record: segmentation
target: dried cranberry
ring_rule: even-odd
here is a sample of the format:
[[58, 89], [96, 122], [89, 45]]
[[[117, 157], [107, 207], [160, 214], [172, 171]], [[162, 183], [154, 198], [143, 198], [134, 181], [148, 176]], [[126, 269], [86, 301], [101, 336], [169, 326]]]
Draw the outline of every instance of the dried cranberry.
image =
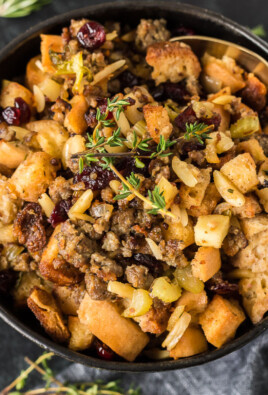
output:
[[192, 106], [193, 105], [190, 105], [181, 113], [177, 116], [174, 122], [179, 128], [185, 132], [186, 132], [186, 123], [190, 124], [194, 124], [196, 122], [200, 123], [204, 123], [209, 126], [210, 125], [214, 125], [214, 130], [217, 130], [219, 126], [221, 121], [221, 117], [219, 114], [215, 114], [210, 118], [202, 117], [198, 118]]
[[189, 93], [184, 86], [183, 83], [175, 83], [167, 82], [169, 83], [165, 83], [161, 84], [151, 91], [152, 96], [153, 96], [156, 101], [164, 101], [170, 99], [181, 104], [183, 104], [187, 102], [190, 98], [190, 94]]
[[176, 36], [182, 36], [195, 35], [195, 33], [193, 29], [185, 27], [186, 26], [181, 26], [177, 28], [173, 31], [173, 35]]
[[[99, 108], [101, 114], [105, 114], [105, 111], [106, 113], [108, 103], [107, 102], [107, 98], [97, 99], [98, 104], [98, 108]], [[106, 119], [111, 119], [113, 118], [113, 114], [112, 112], [108, 112]]]
[[10, 290], [15, 284], [16, 282], [17, 276], [16, 272], [13, 271], [9, 269], [4, 270], [0, 271], [0, 293], [3, 294], [7, 294]]
[[119, 78], [120, 82], [120, 88], [121, 92], [124, 88], [128, 87], [131, 88], [133, 87], [141, 84], [141, 79], [137, 76], [128, 70], [125, 70], [124, 72], [120, 74]]
[[100, 47], [105, 42], [106, 38], [106, 34], [103, 26], [97, 22], [93, 21], [92, 21], [85, 23], [80, 29], [77, 35], [77, 38], [82, 47], [92, 51]]
[[85, 117], [84, 115], [87, 124], [90, 128], [94, 128], [97, 124], [96, 115], [96, 111], [94, 109], [90, 109], [85, 113]]
[[54, 228], [60, 223], [65, 222], [68, 218], [68, 212], [72, 205], [71, 199], [67, 199], [69, 200], [61, 200], [60, 202], [56, 204], [48, 221]]
[[200, 143], [197, 139], [194, 139], [190, 141], [183, 141], [180, 148], [180, 152], [183, 154], [193, 151], [203, 150], [204, 148], [204, 144]]
[[84, 182], [86, 188], [94, 191], [96, 190], [100, 190], [108, 186], [110, 181], [116, 178], [113, 172], [103, 168], [97, 165], [93, 165], [90, 167], [88, 166], [84, 168], [82, 173], [80, 174], [78, 173], [74, 176], [73, 181], [74, 184], [81, 182]]
[[164, 84], [161, 84], [156, 87], [150, 92], [153, 97], [156, 101], [164, 101], [166, 99], [165, 96], [165, 91]]
[[103, 343], [98, 340], [96, 340], [95, 343], [96, 350], [98, 355], [101, 359], [108, 360], [110, 360], [114, 359], [115, 355], [115, 354], [107, 345]]
[[[126, 177], [128, 176], [133, 172], [141, 174], [144, 176], [149, 176], [148, 168], [149, 162], [151, 160], [146, 159], [142, 159], [142, 162], [146, 165], [142, 168], [138, 168], [136, 165], [136, 163], [134, 158], [126, 158], [122, 160], [121, 160], [119, 164], [117, 165], [117, 169], [123, 173], [124, 177]], [[144, 151], [142, 151], [143, 153], [144, 155]]]
[[157, 260], [152, 256], [148, 254], [137, 253], [133, 255], [134, 260], [140, 264], [145, 266], [148, 267], [149, 271], [155, 276], [158, 276], [162, 274], [163, 272], [163, 267], [161, 262]]
[[31, 112], [29, 107], [28, 105], [22, 98], [18, 97], [19, 98], [16, 98], [14, 102], [15, 106], [13, 107], [9, 106], [2, 110], [2, 117], [9, 125], [13, 125], [17, 126], [23, 123], [25, 123], [29, 121], [31, 116]]

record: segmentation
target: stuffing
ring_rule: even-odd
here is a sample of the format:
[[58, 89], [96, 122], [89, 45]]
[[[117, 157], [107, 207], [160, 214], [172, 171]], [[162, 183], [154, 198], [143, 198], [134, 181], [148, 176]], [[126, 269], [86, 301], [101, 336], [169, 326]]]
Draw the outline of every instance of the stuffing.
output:
[[237, 216], [241, 219], [246, 218], [253, 218], [258, 214], [262, 213], [262, 209], [257, 199], [254, 194], [250, 194], [246, 196], [245, 197], [245, 204], [239, 207], [232, 207], [232, 213]]
[[189, 46], [179, 42], [161, 42], [150, 45], [147, 49], [146, 62], [153, 67], [152, 77], [158, 85], [163, 82], [169, 81], [174, 82], [178, 82], [186, 78], [186, 86], [189, 92], [194, 95], [198, 92], [198, 78], [201, 71], [201, 67], [197, 57], [192, 51]]
[[199, 216], [212, 214], [217, 205], [218, 202], [220, 201], [221, 197], [214, 183], [210, 183], [207, 188], [206, 188], [204, 197], [200, 205], [196, 205], [196, 206], [192, 205], [188, 210], [188, 214], [194, 217], [199, 217]]
[[255, 234], [257, 234], [268, 229], [268, 219], [267, 215], [263, 214], [256, 216], [252, 218], [245, 218], [240, 221], [241, 227], [243, 232], [249, 241]]
[[253, 73], [249, 73], [247, 76], [245, 89], [243, 89], [241, 93], [242, 99], [244, 102], [255, 110], [258, 111], [262, 110], [265, 107], [266, 103], [267, 88], [266, 87]]
[[197, 183], [194, 187], [190, 187], [182, 183], [181, 183], [179, 191], [179, 195], [181, 200], [181, 205], [182, 207], [187, 209], [191, 209], [192, 206], [200, 206], [205, 196], [206, 191], [208, 186], [210, 182], [210, 178], [211, 168], [206, 168], [208, 169], [201, 169], [197, 176]]
[[215, 275], [220, 269], [221, 267], [221, 259], [219, 249], [211, 247], [199, 247], [192, 262], [192, 272], [194, 276], [205, 282]]
[[85, 288], [83, 283], [78, 285], [68, 286], [58, 286], [57, 284], [53, 284], [53, 295], [61, 310], [63, 314], [68, 315], [76, 316], [79, 307], [85, 293]]
[[88, 106], [86, 98], [82, 95], [76, 95], [71, 101], [71, 106], [72, 106], [71, 110], [67, 113], [64, 121], [64, 125], [70, 133], [73, 133], [81, 135], [85, 132], [88, 126], [85, 119], [85, 115], [88, 109]]
[[11, 223], [15, 218], [19, 207], [21, 203], [14, 192], [14, 187], [12, 191], [12, 186], [9, 186], [8, 180], [3, 177], [1, 178], [0, 179], [0, 219], [1, 223], [6, 225]]
[[88, 328], [88, 326], [80, 322], [79, 318], [77, 317], [69, 316], [68, 319], [68, 327], [71, 337], [70, 335], [69, 344], [69, 348], [76, 351], [82, 351], [88, 349], [92, 344], [94, 340], [94, 336], [93, 335]]
[[13, 107], [14, 105], [14, 100], [19, 97], [23, 99], [29, 106], [32, 111], [33, 111], [34, 99], [32, 92], [26, 88], [22, 85], [16, 82], [10, 82], [2, 89], [0, 97], [0, 106], [3, 108], [10, 107], [8, 106]]
[[199, 354], [208, 350], [208, 345], [205, 337], [201, 329], [195, 326], [189, 326], [185, 331], [181, 338], [174, 348], [170, 352], [170, 356], [176, 360], [182, 358], [189, 357], [193, 355]]
[[137, 27], [135, 42], [136, 46], [141, 50], [146, 50], [146, 48], [156, 42], [167, 41], [170, 37], [170, 32], [166, 28], [166, 20], [162, 19], [154, 19], [156, 20], [148, 19], [142, 19]]
[[148, 104], [143, 107], [143, 111], [148, 131], [153, 140], [159, 143], [160, 139], [160, 135], [162, 135], [166, 141], [168, 139], [172, 131], [172, 125], [170, 122], [167, 110], [164, 107]]

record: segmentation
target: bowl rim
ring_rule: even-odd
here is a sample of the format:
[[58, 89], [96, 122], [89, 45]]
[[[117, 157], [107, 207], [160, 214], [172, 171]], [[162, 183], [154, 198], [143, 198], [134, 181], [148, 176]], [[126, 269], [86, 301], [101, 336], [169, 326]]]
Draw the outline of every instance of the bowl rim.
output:
[[[55, 342], [31, 329], [5, 307], [0, 304], [0, 317], [9, 325], [21, 334], [38, 345], [42, 348], [70, 361], [91, 367], [124, 372], [152, 372], [181, 369], [195, 366], [210, 362], [229, 354], [239, 349], [264, 332], [268, 327], [268, 317], [265, 318], [240, 337], [231, 341], [221, 348], [217, 349], [198, 355], [177, 360], [155, 361], [146, 362], [106, 361], [91, 356], [76, 352]], [[256, 46], [268, 56], [268, 43], [255, 35], [247, 28], [213, 11], [192, 5], [170, 1], [158, 1], [156, 6], [155, 1], [129, 0], [113, 2], [101, 2], [96, 5], [91, 5], [81, 8], [69, 11], [49, 18], [39, 23], [28, 29], [10, 42], [4, 48], [0, 50], [0, 64], [28, 41], [30, 41], [44, 30], [51, 29], [60, 25], [68, 22], [68, 20], [90, 14], [90, 10], [96, 12], [104, 7], [121, 9], [126, 6], [134, 8], [139, 8], [156, 9], [160, 7], [166, 11], [183, 11], [194, 15], [198, 14], [201, 18], [205, 18], [240, 34], [250, 42]]]

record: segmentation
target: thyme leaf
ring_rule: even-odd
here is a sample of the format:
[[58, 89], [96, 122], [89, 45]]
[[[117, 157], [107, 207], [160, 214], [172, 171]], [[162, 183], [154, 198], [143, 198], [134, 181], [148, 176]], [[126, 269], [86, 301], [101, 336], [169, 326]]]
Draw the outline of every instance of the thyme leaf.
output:
[[164, 210], [166, 206], [166, 204], [164, 196], [164, 191], [160, 192], [160, 190], [158, 186], [155, 186], [154, 190], [152, 191], [149, 190], [148, 193], [149, 199], [151, 202], [153, 206], [153, 209], [149, 210], [148, 213], [150, 214], [157, 215], [159, 211], [160, 210]]
[[212, 127], [212, 125], [209, 126], [204, 123], [198, 123], [197, 121], [193, 123], [186, 123], [186, 133], [184, 134], [184, 138], [185, 140], [189, 140], [192, 138], [196, 138], [201, 144], [205, 144], [203, 140], [207, 139], [211, 139], [207, 133]]
[[35, 11], [39, 10], [41, 8], [45, 5], [49, 4], [52, 0], [0, 0], [0, 17], [10, 18], [14, 18], [23, 17], [28, 15]]

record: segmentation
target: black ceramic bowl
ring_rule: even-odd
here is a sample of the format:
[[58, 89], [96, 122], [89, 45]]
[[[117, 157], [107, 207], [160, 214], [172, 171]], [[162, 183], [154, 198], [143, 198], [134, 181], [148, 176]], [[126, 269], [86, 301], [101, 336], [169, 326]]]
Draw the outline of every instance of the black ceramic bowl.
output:
[[[140, 18], [167, 18], [168, 26], [171, 30], [181, 25], [194, 29], [196, 33], [224, 39], [244, 46], [256, 52], [266, 58], [268, 57], [268, 45], [262, 40], [251, 34], [249, 30], [216, 13], [189, 5], [170, 2], [133, 1], [127, 0], [121, 2], [100, 4], [69, 12], [65, 14], [51, 18], [30, 29], [18, 37], [0, 52], [0, 79], [10, 79], [24, 73], [25, 67], [28, 60], [39, 52], [40, 41], [39, 37], [40, 33], [60, 33], [62, 27], [68, 25], [70, 19], [86, 17], [100, 21], [113, 20], [136, 25]], [[55, 343], [47, 337], [31, 313], [21, 314], [13, 310], [11, 301], [0, 297], [0, 316], [11, 326], [25, 336], [43, 348], [72, 361], [95, 367], [113, 370], [140, 372], [148, 371], [152, 372], [184, 368], [202, 364], [217, 359], [238, 349], [258, 336], [268, 328], [268, 317], [264, 318], [260, 323], [254, 326], [248, 320], [239, 328], [236, 339], [219, 349], [212, 348], [203, 354], [175, 361], [153, 361], [139, 359], [135, 362], [131, 363], [123, 361], [105, 361], [91, 356], [76, 352]]]

